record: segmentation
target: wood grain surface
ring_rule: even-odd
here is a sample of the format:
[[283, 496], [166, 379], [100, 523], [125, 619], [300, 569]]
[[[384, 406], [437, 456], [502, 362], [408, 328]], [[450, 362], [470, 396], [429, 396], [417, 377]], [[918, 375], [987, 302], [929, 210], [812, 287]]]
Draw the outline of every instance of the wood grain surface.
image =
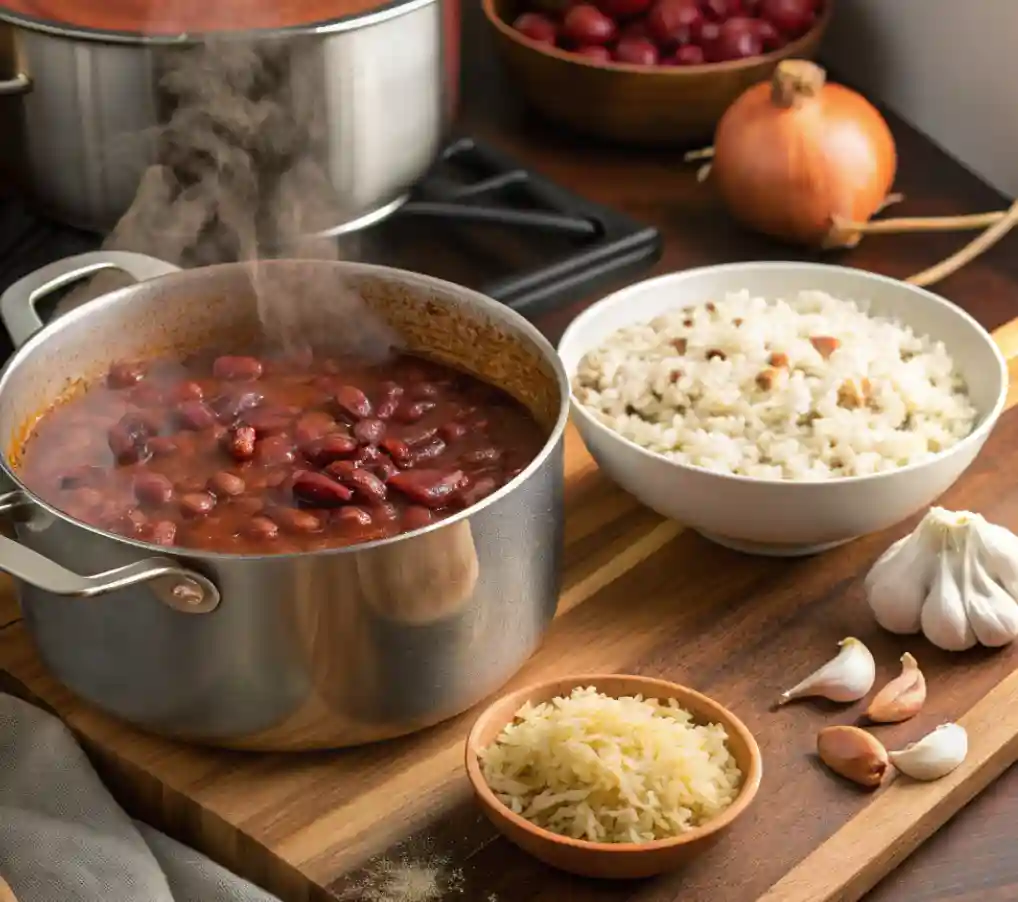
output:
[[[688, 684], [733, 709], [756, 735], [764, 757], [764, 778], [756, 804], [708, 855], [674, 875], [640, 884], [606, 884], [578, 880], [547, 869], [500, 840], [479, 814], [462, 770], [462, 746], [470, 714], [405, 740], [342, 753], [303, 755], [247, 755], [195, 749], [141, 735], [78, 702], [46, 675], [20, 622], [0, 631], [0, 664], [23, 693], [50, 706], [80, 734], [123, 799], [144, 816], [288, 900], [359, 899], [359, 887], [388, 862], [415, 861], [426, 867], [441, 859], [445, 874], [468, 900], [628, 899], [655, 902], [676, 898], [697, 902], [725, 899], [770, 902], [851, 902], [861, 895], [1018, 757], [1018, 680], [1014, 650], [947, 655], [918, 639], [901, 640], [877, 628], [862, 597], [861, 582], [869, 564], [915, 520], [811, 559], [780, 560], [746, 557], [718, 547], [641, 507], [601, 476], [572, 431], [567, 445], [566, 591], [550, 637], [509, 687], [574, 672], [631, 672]], [[803, 703], [774, 712], [770, 708], [779, 693], [829, 657], [846, 634], [861, 637], [876, 654], [880, 681], [895, 675], [902, 651], [913, 651], [928, 678], [929, 702], [914, 720], [877, 731], [888, 747], [900, 747], [944, 721], [961, 719], [971, 729], [971, 756], [952, 777], [926, 786], [895, 779], [875, 794], [862, 793], [824, 771], [812, 755], [816, 731], [825, 724], [854, 722], [864, 707]], [[1018, 489], [1009, 474], [1018, 464], [1018, 412], [1006, 412], [978, 461], [941, 502], [948, 507], [972, 509], [1018, 530]], [[1009, 325], [996, 335], [1008, 357], [1018, 357], [1018, 325]]]

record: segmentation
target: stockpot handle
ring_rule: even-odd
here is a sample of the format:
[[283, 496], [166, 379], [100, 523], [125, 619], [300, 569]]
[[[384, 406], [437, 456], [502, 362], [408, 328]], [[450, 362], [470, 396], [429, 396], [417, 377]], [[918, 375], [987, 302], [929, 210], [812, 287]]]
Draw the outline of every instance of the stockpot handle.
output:
[[53, 292], [105, 269], [120, 269], [140, 282], [181, 271], [176, 266], [146, 255], [121, 251], [97, 251], [65, 258], [43, 267], [17, 281], [0, 296], [0, 317], [16, 349], [44, 326], [35, 309], [38, 302]]
[[[97, 574], [83, 575], [74, 572], [10, 538], [0, 535], [0, 571], [43, 591], [56, 595], [84, 598], [99, 596], [147, 582], [159, 600], [178, 611], [195, 614], [209, 613], [218, 607], [221, 597], [219, 591], [209, 579], [191, 570], [182, 567], [171, 558], [152, 557]], [[0, 514], [32, 506], [30, 498], [17, 489], [0, 494]]]
[[32, 87], [32, 80], [30, 76], [24, 73], [19, 73], [10, 78], [0, 79], [0, 96], [7, 95], [18, 95], [28, 93]]

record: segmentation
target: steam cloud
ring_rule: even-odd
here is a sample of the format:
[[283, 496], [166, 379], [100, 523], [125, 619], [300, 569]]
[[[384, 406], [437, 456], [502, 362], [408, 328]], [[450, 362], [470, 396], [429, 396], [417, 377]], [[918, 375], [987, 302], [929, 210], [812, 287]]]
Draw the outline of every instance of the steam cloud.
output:
[[[309, 320], [320, 328], [324, 313], [335, 327], [329, 331], [349, 345], [339, 351], [377, 357], [396, 344], [396, 337], [349, 292], [337, 292], [335, 280], [305, 279], [294, 286], [292, 267], [283, 272], [253, 264], [266, 258], [338, 259], [338, 243], [315, 233], [346, 219], [324, 167], [327, 120], [322, 108], [321, 65], [316, 52], [300, 38], [249, 38], [232, 36], [160, 51], [157, 61], [161, 99], [166, 105], [165, 125], [155, 138], [155, 163], [144, 173], [135, 200], [103, 244], [104, 249], [137, 251], [186, 267], [248, 260], [265, 335], [290, 346], [301, 342]], [[62, 300], [62, 310], [130, 283], [120, 272], [103, 271]]]

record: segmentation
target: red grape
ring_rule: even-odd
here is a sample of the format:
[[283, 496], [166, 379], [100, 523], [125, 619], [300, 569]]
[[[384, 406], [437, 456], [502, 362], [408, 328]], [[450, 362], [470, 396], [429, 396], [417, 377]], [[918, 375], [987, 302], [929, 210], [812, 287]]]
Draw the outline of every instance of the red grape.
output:
[[615, 36], [617, 30], [614, 21], [602, 13], [597, 7], [587, 4], [581, 4], [571, 8], [564, 17], [561, 32], [563, 37], [576, 45], [603, 45], [609, 43]]
[[628, 23], [622, 27], [619, 34], [621, 37], [648, 38], [653, 39], [649, 31], [646, 19], [642, 18]]
[[673, 55], [664, 62], [669, 65], [682, 66], [692, 66], [704, 64], [705, 60], [702, 48], [696, 45], [691, 44], [680, 46]]
[[700, 0], [700, 5], [705, 16], [713, 21], [722, 22], [732, 17], [740, 15], [742, 13], [740, 0]]
[[789, 36], [798, 36], [806, 32], [813, 23], [815, 10], [817, 5], [816, 0], [763, 0], [761, 7], [760, 14], [780, 31]]
[[618, 62], [632, 65], [653, 66], [657, 64], [659, 57], [657, 49], [652, 42], [644, 38], [637, 38], [627, 37], [619, 40], [612, 56]]
[[606, 47], [597, 45], [580, 46], [573, 52], [581, 56], [588, 58], [593, 61], [600, 62], [609, 62], [611, 59], [611, 54]]
[[556, 40], [557, 30], [555, 23], [547, 17], [539, 13], [526, 12], [519, 16], [513, 23], [514, 28], [529, 39], [536, 42], [554, 44]]
[[764, 19], [753, 19], [757, 36], [760, 40], [765, 52], [772, 52], [781, 48], [785, 44], [785, 40], [781, 33], [768, 21]]
[[718, 42], [717, 52], [722, 60], [738, 60], [760, 55], [763, 51], [763, 45], [758, 33], [755, 20], [745, 17], [734, 17], [725, 21], [721, 26]]
[[657, 0], [645, 19], [649, 35], [660, 47], [668, 47], [690, 43], [698, 39], [700, 30], [704, 23], [702, 14], [695, 0]]
[[702, 50], [705, 61], [709, 63], [722, 61], [724, 57], [721, 53], [720, 45], [721, 26], [714, 22], [705, 22], [700, 29], [699, 37], [697, 42]]
[[644, 13], [651, 4], [652, 0], [596, 0], [597, 7], [604, 13], [617, 21], [629, 19]]

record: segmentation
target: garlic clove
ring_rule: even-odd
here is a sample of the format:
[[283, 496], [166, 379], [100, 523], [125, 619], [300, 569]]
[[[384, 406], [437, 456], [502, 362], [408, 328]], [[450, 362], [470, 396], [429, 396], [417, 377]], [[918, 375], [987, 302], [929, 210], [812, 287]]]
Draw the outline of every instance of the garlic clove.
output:
[[866, 712], [868, 718], [875, 723], [896, 723], [909, 719], [920, 711], [926, 699], [926, 681], [914, 657], [906, 652], [901, 658], [902, 672], [883, 687], [872, 700]]
[[902, 750], [889, 752], [889, 761], [900, 771], [913, 779], [924, 781], [937, 780], [951, 773], [965, 760], [968, 752], [968, 743], [967, 732], [960, 724], [948, 723], [940, 726], [915, 743], [911, 743]]
[[921, 617], [922, 631], [928, 640], [943, 650], [952, 651], [962, 651], [974, 646], [977, 640], [967, 616], [961, 593], [961, 551], [944, 536], [938, 557], [936, 570], [933, 582], [922, 608]]
[[1018, 536], [1006, 528], [988, 522], [981, 518], [975, 529], [975, 536], [980, 547], [980, 556], [991, 578], [1000, 584], [1012, 598], [1018, 597]]
[[872, 789], [880, 785], [889, 766], [889, 756], [882, 743], [866, 731], [854, 726], [831, 726], [821, 730], [817, 737], [817, 753], [821, 760], [834, 772], [864, 787]]
[[782, 693], [778, 705], [800, 698], [821, 697], [837, 702], [847, 703], [860, 700], [870, 691], [875, 680], [875, 663], [871, 653], [864, 643], [853, 637], [848, 637], [839, 642], [840, 650], [838, 655], [790, 689]]
[[871, 567], [864, 584], [867, 599], [876, 620], [884, 629], [897, 634], [915, 634], [921, 629], [921, 611], [933, 574], [933, 557], [930, 553], [928, 537], [920, 525], [915, 531], [891, 545]]
[[979, 543], [977, 538], [965, 555], [962, 578], [962, 596], [968, 621], [979, 643], [988, 647], [998, 647], [1009, 644], [1018, 636], [1018, 604], [1012, 596], [992, 579], [980, 559], [977, 551]]

